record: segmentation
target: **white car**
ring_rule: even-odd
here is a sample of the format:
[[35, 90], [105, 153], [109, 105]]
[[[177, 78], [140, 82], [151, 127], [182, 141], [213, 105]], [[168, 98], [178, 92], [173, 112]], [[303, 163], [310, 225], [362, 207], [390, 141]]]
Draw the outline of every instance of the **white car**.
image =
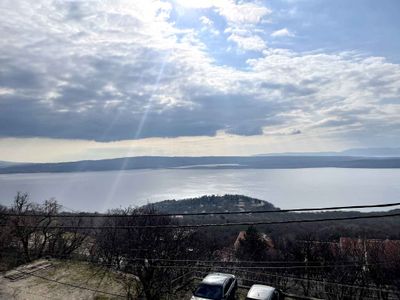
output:
[[197, 288], [193, 293], [191, 300], [207, 300], [211, 299], [216, 300], [231, 300], [235, 299], [235, 295], [237, 287], [237, 280], [235, 276], [231, 274], [219, 273], [211, 273], [206, 276], [202, 281]]
[[252, 285], [247, 295], [246, 300], [279, 300], [283, 299], [281, 296], [280, 291], [275, 288], [270, 286], [255, 284], [256, 285]]

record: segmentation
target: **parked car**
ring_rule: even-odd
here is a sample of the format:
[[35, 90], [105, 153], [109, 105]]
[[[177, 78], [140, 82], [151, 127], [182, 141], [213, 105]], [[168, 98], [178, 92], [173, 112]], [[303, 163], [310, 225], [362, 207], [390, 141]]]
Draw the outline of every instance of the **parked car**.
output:
[[279, 300], [283, 299], [281, 292], [277, 289], [271, 286], [255, 284], [256, 285], [252, 285], [247, 295], [246, 300]]
[[235, 276], [231, 274], [219, 273], [211, 273], [206, 276], [198, 286], [193, 293], [191, 300], [201, 300], [205, 299], [222, 300], [234, 300], [237, 287], [237, 280]]

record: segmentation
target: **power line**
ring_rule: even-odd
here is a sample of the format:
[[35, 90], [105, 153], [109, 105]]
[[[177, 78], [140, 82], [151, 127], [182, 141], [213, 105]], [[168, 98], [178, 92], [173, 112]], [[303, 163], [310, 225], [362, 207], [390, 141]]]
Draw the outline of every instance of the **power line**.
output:
[[[324, 267], [353, 266], [364, 266], [363, 262], [335, 261], [325, 261], [325, 263], [329, 263], [332, 265], [320, 265], [323, 261], [286, 261], [247, 261], [243, 260], [235, 261], [227, 261], [205, 260], [183, 259], [175, 259], [153, 258], [146, 258], [130, 258], [128, 262], [138, 262], [147, 260], [154, 263], [160, 262], [175, 263], [186, 263], [191, 265], [199, 266], [199, 264], [209, 264], [229, 268], [233, 268], [228, 265], [236, 265], [241, 264], [240, 268], [244, 269], [249, 268], [254, 269], [275, 268], [277, 267], [263, 266], [261, 265], [278, 265], [302, 264], [304, 265], [300, 265], [288, 266], [294, 268], [306, 267], [304, 264], [308, 264], [308, 267], [317, 267], [315, 268]], [[368, 264], [369, 266], [376, 265], [380, 265], [392, 263], [392, 261], [379, 261], [372, 263]], [[1, 253], [0, 251], [0, 255], [9, 256], [20, 257], [21, 255], [17, 253]], [[112, 264], [99, 264], [102, 266], [115, 266]], [[149, 249], [135, 249], [134, 250], [146, 251]], [[242, 266], [245, 264], [249, 264], [250, 266]], [[258, 267], [252, 266], [250, 265], [259, 265]], [[42, 257], [48, 257], [46, 254]], [[336, 263], [333, 266], [332, 263]], [[175, 265], [178, 267], [181, 265]]]
[[[400, 213], [393, 213], [391, 214], [372, 215], [332, 218], [303, 219], [294, 220], [280, 221], [269, 221], [249, 222], [227, 223], [218, 223], [196, 224], [179, 224], [157, 225], [147, 225], [105, 226], [43, 226], [19, 225], [15, 225], [16, 227], [27, 228], [35, 228], [40, 229], [44, 228], [49, 229], [58, 229], [81, 230], [88, 230], [111, 229], [123, 230], [136, 229], [168, 229], [191, 228], [217, 227], [238, 226], [272, 225], [294, 224], [301, 223], [331, 222], [334, 221], [344, 221], [364, 219], [370, 219], [387, 218], [400, 216]], [[0, 227], [9, 226], [6, 224], [1, 224]]]
[[[172, 259], [154, 258], [135, 258], [130, 260], [135, 261], [143, 261], [146, 259], [149, 261], [156, 262], [160, 261], [163, 262], [171, 262], [192, 263], [211, 263], [232, 264], [279, 264], [302, 263], [306, 263], [305, 261], [286, 261], [288, 260], [282, 261], [247, 261], [243, 260], [237, 261], [227, 261], [205, 260], [201, 260], [179, 259]], [[319, 261], [308, 261], [307, 263], [322, 263]]]
[[[320, 264], [324, 262], [320, 261], [290, 261], [286, 260], [282, 261], [253, 261], [245, 260], [229, 261], [207, 260], [183, 259], [176, 259], [154, 258], [144, 258], [130, 258], [128, 262], [143, 261], [147, 260], [150, 262], [162, 262], [175, 263], [208, 264], [213, 264], [228, 265], [232, 264], [235, 265], [240, 264], [261, 265], [282, 264], [286, 265], [291, 264], [307, 264], [310, 266], [314, 264]], [[8, 256], [21, 257], [21, 254], [18, 253], [0, 252], [0, 256]], [[325, 263], [332, 263], [355, 264], [359, 263], [362, 264], [362, 262], [336, 261], [325, 261]], [[385, 264], [392, 263], [387, 261], [379, 261], [369, 265]], [[148, 251], [148, 249], [130, 249], [128, 250], [141, 251]], [[99, 264], [102, 266], [115, 266], [112, 264]], [[51, 255], [45, 255], [36, 258], [51, 257]], [[225, 267], [230, 268], [229, 265]]]
[[[228, 215], [251, 214], [276, 213], [301, 212], [324, 211], [350, 209], [373, 208], [380, 208], [398, 206], [400, 205], [400, 201], [395, 203], [364, 205], [340, 206], [327, 207], [307, 208], [301, 208], [269, 210], [259, 210], [235, 211], [213, 212], [204, 212], [182, 213], [166, 213], [144, 214], [112, 214], [90, 213], [84, 213], [84, 212], [73, 214], [67, 214], [63, 213], [51, 215], [52, 217], [63, 218], [81, 217], [84, 218], [102, 218], [106, 217], [119, 218], [130, 218], [153, 217], [163, 217], [186, 216], [196, 216], [219, 215]], [[0, 216], [28, 216], [32, 217], [37, 216], [49, 216], [49, 214], [37, 213], [23, 213], [8, 212], [4, 213], [0, 213]]]
[[[354, 267], [373, 266], [377, 265], [388, 264], [389, 262], [383, 263], [375, 263], [366, 265], [360, 264], [356, 264], [352, 263], [347, 264], [321, 265], [310, 265], [304, 266], [306, 265], [288, 266], [230, 266], [214, 264], [210, 264], [208, 265], [203, 263], [201, 264], [179, 265], [175, 264], [171, 265], [156, 265], [152, 264], [151, 267], [154, 268], [167, 268], [188, 269], [194, 268], [209, 269], [214, 267], [218, 268], [235, 269], [240, 269], [244, 270], [251, 269], [258, 269], [256, 270], [263, 269], [261, 270], [268, 269], [284, 269], [282, 270], [289, 269], [305, 269], [309, 268], [314, 269], [340, 267]], [[110, 267], [115, 266], [114, 264], [100, 264], [104, 267]], [[138, 267], [143, 265], [135, 264], [131, 264], [133, 265], [127, 264], [129, 265]]]
[[[325, 285], [332, 285], [351, 288], [361, 289], [365, 289], [373, 291], [384, 292], [395, 293], [396, 291], [397, 290], [382, 289], [365, 286], [356, 285], [344, 284], [341, 283], [322, 280], [312, 279], [302, 277], [298, 277], [289, 275], [281, 275], [270, 273], [259, 272], [242, 270], [239, 269], [238, 272], [264, 276], [269, 276], [279, 278], [287, 279], [291, 279], [301, 281], [308, 281]], [[230, 268], [228, 269], [234, 270], [237, 268]], [[257, 280], [251, 279], [249, 279], [255, 282]], [[194, 265], [192, 268], [196, 268]], [[215, 268], [219, 268], [221, 267], [217, 267]], [[202, 272], [204, 271], [200, 271], [198, 272]]]
[[[345, 287], [361, 289], [365, 289], [384, 292], [396, 292], [395, 290], [381, 289], [377, 288], [373, 288], [365, 286], [354, 285], [344, 284], [336, 282], [332, 282], [323, 280], [311, 279], [302, 277], [298, 277], [289, 275], [281, 275], [269, 273], [252, 271], [247, 271], [248, 267], [241, 267], [211, 266], [198, 266], [194, 265], [188, 266], [181, 266], [171, 265], [155, 266], [153, 265], [150, 267], [164, 269], [200, 269], [200, 272], [204, 272], [204, 270], [215, 268], [219, 269], [224, 268], [231, 270], [235, 270], [239, 272], [267, 276], [271, 276], [279, 278], [286, 278], [303, 281], [309, 281], [319, 283], [326, 285], [333, 285]], [[368, 264], [365, 266], [369, 266], [378, 265], [384, 263], [391, 263], [389, 262], [383, 262], [379, 263]], [[341, 267], [348, 267], [351, 265], [341, 265]], [[289, 269], [292, 267], [283, 267], [283, 269]], [[312, 266], [308, 266], [308, 268], [312, 268]], [[271, 267], [271, 269], [275, 269], [275, 267]], [[302, 266], [303, 269], [306, 266]], [[321, 265], [317, 267], [322, 267]], [[335, 265], [329, 266], [331, 267]]]
[[[250, 266], [234, 266], [232, 267], [212, 265], [191, 265], [187, 266], [173, 265], [153, 265], [150, 267], [157, 268], [169, 268], [186, 269], [197, 268], [204, 269], [208, 269], [216, 267], [217, 268], [236, 269], [240, 270], [255, 269], [263, 269], [280, 270], [303, 269], [319, 269], [339, 267], [341, 268], [354, 267], [359, 267], [379, 265], [378, 263], [362, 265], [362, 264], [358, 265], [353, 263], [354, 264], [348, 264], [336, 265], [338, 264], [331, 265], [309, 266], [303, 266], [305, 265], [299, 266], [256, 266], [258, 267]], [[380, 264], [386, 264], [390, 262], [385, 263]]]
[[[152, 258], [133, 258], [128, 261], [142, 261], [147, 260], [150, 262], [157, 262], [180, 263], [190, 263], [194, 264], [198, 263], [207, 264], [207, 263], [214, 264], [265, 264], [308, 264], [309, 266], [313, 264], [320, 264], [324, 262], [320, 261], [286, 261], [288, 260], [282, 261], [241, 261], [243, 260], [235, 261], [226, 261], [206, 260], [174, 259]], [[363, 265], [363, 262], [336, 261], [329, 261], [326, 263], [337, 263], [330, 266], [340, 266], [336, 264], [340, 262], [343, 266], [345, 264], [348, 265]], [[394, 261], [378, 261], [368, 265], [375, 265], [392, 263]], [[244, 265], [243, 268], [247, 268]], [[264, 267], [259, 267], [262, 268]]]
[[361, 289], [365, 289], [374, 291], [383, 292], [395, 293], [396, 291], [397, 290], [384, 289], [374, 288], [366, 286], [354, 285], [340, 283], [322, 280], [312, 279], [287, 275], [280, 275], [268, 273], [263, 273], [259, 272], [249, 271], [237, 270], [240, 272], [258, 275], [271, 276], [279, 278], [283, 278], [296, 280], [303, 281], [308, 281], [318, 283], [325, 285], [332, 285], [351, 288]]
[[[291, 279], [301, 281], [306, 281], [323, 284], [324, 285], [332, 285], [351, 288], [364, 289], [372, 291], [383, 292], [388, 292], [392, 293], [397, 291], [394, 290], [382, 289], [356, 285], [352, 285], [326, 281], [293, 276], [287, 275], [280, 275], [268, 273], [264, 273], [251, 271], [247, 271], [245, 266], [244, 268], [238, 267], [229, 267], [227, 268], [236, 271], [245, 273], [265, 276], [269, 276], [278, 278]], [[33, 273], [16, 270], [16, 271], [26, 275], [32, 276], [48, 281], [64, 285], [75, 288], [87, 290], [98, 293], [106, 294], [112, 296], [120, 297], [121, 298], [125, 298], [125, 296], [104, 291], [82, 286], [70, 283], [63, 282], [53, 279], [39, 275]], [[167, 266], [151, 266], [158, 268], [178, 268], [182, 269], [184, 268], [199, 269], [222, 268], [224, 266], [182, 266], [171, 265]], [[283, 267], [287, 269], [292, 267]], [[368, 264], [371, 265], [376, 265], [374, 264]], [[276, 267], [271, 267], [274, 269]], [[256, 280], [252, 280], [255, 282]]]

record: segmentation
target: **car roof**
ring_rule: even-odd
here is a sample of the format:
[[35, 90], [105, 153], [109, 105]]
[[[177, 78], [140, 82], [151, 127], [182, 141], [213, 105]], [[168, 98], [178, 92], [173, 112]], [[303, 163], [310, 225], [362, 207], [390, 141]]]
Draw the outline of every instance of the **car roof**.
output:
[[231, 278], [235, 278], [235, 276], [231, 274], [219, 273], [210, 273], [212, 274], [208, 274], [202, 281], [202, 283], [210, 284], [215, 285], [223, 285], [227, 280]]
[[247, 297], [254, 299], [265, 300], [270, 299], [270, 297], [274, 294], [272, 293], [276, 290], [275, 288], [270, 286], [262, 285], [255, 284], [254, 286], [253, 284], [247, 295]]

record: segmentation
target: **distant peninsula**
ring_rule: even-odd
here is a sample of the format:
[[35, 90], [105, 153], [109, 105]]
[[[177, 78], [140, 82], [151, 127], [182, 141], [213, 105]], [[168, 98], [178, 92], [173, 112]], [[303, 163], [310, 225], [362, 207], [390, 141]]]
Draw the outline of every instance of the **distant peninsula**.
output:
[[250, 211], [269, 210], [274, 211], [279, 209], [272, 204], [266, 201], [242, 195], [231, 195], [227, 194], [222, 196], [216, 195], [205, 195], [200, 197], [176, 200], [166, 200], [149, 204], [144, 206], [150, 206], [163, 213], [172, 213], [176, 214], [183, 213], [206, 213], [215, 212], [238, 211]]

